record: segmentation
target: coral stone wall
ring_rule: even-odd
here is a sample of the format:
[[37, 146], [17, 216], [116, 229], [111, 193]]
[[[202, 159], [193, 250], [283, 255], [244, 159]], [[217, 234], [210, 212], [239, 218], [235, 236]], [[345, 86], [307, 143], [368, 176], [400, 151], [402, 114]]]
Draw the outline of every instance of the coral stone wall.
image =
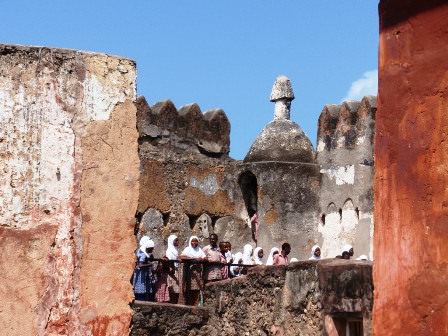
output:
[[132, 291], [129, 281], [133, 266], [133, 228], [139, 188], [139, 164], [137, 147], [136, 108], [132, 102], [135, 98], [135, 65], [132, 61], [106, 55], [56, 49], [0, 45], [0, 182], [0, 273], [2, 277], [0, 289], [0, 323], [3, 333], [9, 335], [123, 335], [128, 333], [131, 314], [128, 304], [132, 298]]
[[321, 186], [319, 196], [319, 208], [320, 208], [318, 229], [320, 238], [322, 257], [328, 257], [332, 258], [341, 253], [344, 244], [352, 244], [356, 255], [366, 254], [372, 257], [373, 233], [373, 181], [374, 167], [373, 144], [375, 128], [376, 97], [369, 96], [363, 98], [361, 102], [355, 101], [345, 102], [341, 105], [326, 105], [320, 115], [317, 140], [317, 154], [316, 161], [321, 167]]
[[311, 248], [317, 241], [317, 233], [319, 189], [319, 166], [311, 163], [285, 162], [278, 161], [276, 162], [262, 162], [245, 163], [240, 166], [240, 174], [251, 172], [256, 178], [258, 195], [257, 196], [257, 205], [259, 221], [259, 231], [257, 245], [264, 249], [265, 261], [272, 247], [281, 248], [282, 243], [289, 242], [291, 246], [290, 258], [294, 257], [304, 261], [309, 258]]
[[448, 125], [448, 4], [444, 1], [383, 1], [380, 6], [379, 90], [375, 147], [376, 170], [375, 183], [375, 256], [374, 270], [375, 298], [373, 323], [375, 335], [448, 335]]
[[140, 182], [141, 188], [138, 207], [138, 224], [135, 232], [138, 239], [145, 233], [155, 241], [154, 255], [161, 256], [165, 254], [167, 238], [172, 232], [178, 235], [180, 242], [180, 251], [186, 246], [189, 237], [193, 234], [198, 235], [201, 247], [207, 245], [210, 233], [217, 233], [220, 241], [226, 240], [231, 242], [234, 250], [241, 249], [247, 243], [252, 242], [250, 229], [246, 221], [247, 215], [238, 181], [238, 169], [235, 161], [228, 157], [230, 142], [230, 124], [223, 110], [213, 110], [202, 113], [198, 105], [194, 104], [187, 105], [178, 109], [169, 100], [151, 105], [141, 96], [137, 101], [138, 112], [139, 152], [141, 163], [141, 171]]
[[299, 335], [303, 336], [322, 335], [346, 335], [345, 326], [348, 319], [356, 319], [366, 336], [371, 335], [370, 324], [372, 301], [372, 265], [368, 262], [333, 260], [319, 262], [311, 261], [295, 263], [289, 266], [263, 266], [252, 268], [247, 276], [207, 284], [205, 291], [205, 307], [191, 307], [167, 305], [164, 310], [155, 304], [134, 304], [135, 313], [131, 335], [169, 335], [222, 335], [226, 336], [247, 335]]

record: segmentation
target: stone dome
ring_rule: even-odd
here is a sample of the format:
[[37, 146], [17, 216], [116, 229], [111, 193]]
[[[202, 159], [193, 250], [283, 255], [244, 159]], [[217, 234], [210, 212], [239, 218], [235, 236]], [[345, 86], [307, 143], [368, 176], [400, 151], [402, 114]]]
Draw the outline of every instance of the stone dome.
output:
[[289, 120], [274, 120], [268, 123], [258, 136], [244, 159], [244, 162], [276, 161], [291, 162], [314, 163], [314, 149], [309, 139], [298, 124]]

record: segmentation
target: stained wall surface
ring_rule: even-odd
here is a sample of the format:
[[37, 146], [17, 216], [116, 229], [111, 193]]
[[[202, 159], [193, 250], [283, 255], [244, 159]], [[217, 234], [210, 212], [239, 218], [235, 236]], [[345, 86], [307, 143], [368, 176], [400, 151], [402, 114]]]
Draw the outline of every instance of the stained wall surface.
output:
[[159, 257], [165, 255], [167, 238], [172, 233], [178, 235], [180, 252], [186, 246], [191, 235], [198, 235], [201, 246], [208, 245], [210, 233], [217, 233], [220, 241], [230, 241], [235, 251], [241, 249], [246, 243], [253, 243], [250, 228], [246, 220], [247, 216], [240, 187], [238, 185], [238, 168], [235, 161], [228, 157], [230, 142], [230, 124], [223, 110], [213, 110], [202, 113], [198, 104], [191, 104], [177, 109], [171, 101], [160, 102], [150, 106], [144, 97], [140, 97], [137, 101], [138, 112], [139, 152], [141, 163], [141, 173], [140, 180], [141, 190], [138, 205], [136, 235], [138, 240], [142, 235], [149, 235], [155, 242], [154, 254]]
[[380, 1], [379, 90], [375, 145], [376, 172], [375, 179], [375, 250], [374, 279], [375, 291], [373, 325], [375, 335], [448, 335], [448, 116], [448, 4], [444, 1]]
[[240, 165], [241, 175], [248, 172], [254, 174], [257, 184], [257, 205], [259, 221], [259, 230], [257, 244], [264, 248], [265, 260], [272, 246], [281, 249], [283, 242], [289, 242], [291, 246], [290, 258], [294, 257], [300, 260], [308, 259], [311, 248], [317, 241], [317, 233], [319, 189], [319, 165], [310, 163], [272, 161], [270, 162], [251, 162]]
[[374, 167], [373, 144], [375, 128], [376, 97], [368, 96], [360, 101], [349, 101], [339, 105], [326, 105], [320, 115], [318, 127], [316, 162], [320, 165], [321, 181], [319, 197], [319, 212], [318, 228], [322, 257], [327, 258], [333, 258], [341, 253], [342, 245], [349, 244], [353, 245], [356, 257], [363, 254], [372, 258], [373, 246], [373, 183]]
[[0, 168], [2, 172], [0, 179], [0, 273], [2, 277], [0, 289], [0, 323], [3, 333], [10, 335], [123, 335], [128, 333], [131, 315], [128, 305], [132, 298], [132, 291], [129, 281], [133, 266], [133, 228], [139, 188], [139, 164], [137, 146], [135, 95], [135, 65], [132, 61], [106, 55], [56, 49], [0, 45]]
[[346, 334], [347, 321], [358, 321], [358, 328], [363, 329], [363, 335], [371, 335], [370, 321], [372, 305], [372, 267], [370, 262], [334, 260], [320, 262], [312, 261], [294, 263], [288, 266], [261, 266], [251, 269], [247, 276], [207, 284], [204, 293], [206, 307], [190, 307], [169, 305], [163, 310], [156, 304], [139, 302], [134, 305], [135, 313], [131, 335], [165, 335], [171, 333], [177, 335], [296, 335], [304, 336], [319, 335], [337, 336]]

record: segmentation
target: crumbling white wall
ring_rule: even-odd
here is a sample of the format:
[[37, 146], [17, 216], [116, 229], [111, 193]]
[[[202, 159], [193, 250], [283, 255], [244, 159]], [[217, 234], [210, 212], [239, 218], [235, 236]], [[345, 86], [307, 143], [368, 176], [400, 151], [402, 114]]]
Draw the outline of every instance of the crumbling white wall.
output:
[[317, 155], [317, 162], [321, 165], [320, 214], [320, 221], [318, 228], [323, 258], [333, 258], [342, 253], [341, 249], [346, 244], [353, 244], [355, 257], [364, 254], [372, 258], [373, 254], [372, 246], [374, 225], [373, 220], [373, 191], [372, 187], [374, 170], [373, 145], [374, 125], [374, 117], [376, 109], [376, 97], [366, 97], [360, 102], [351, 101], [338, 105], [328, 105], [324, 107], [319, 120]]
[[[87, 334], [95, 322], [79, 315], [79, 308], [84, 304], [91, 304], [88, 299], [82, 303], [83, 290], [80, 281], [82, 257], [90, 252], [92, 245], [103, 244], [84, 232], [97, 216], [87, 213], [82, 205], [83, 192], [91, 192], [106, 183], [115, 183], [98, 174], [95, 184], [83, 185], [84, 175], [93, 169], [110, 171], [119, 165], [113, 160], [120, 159], [120, 151], [126, 151], [129, 162], [122, 174], [132, 180], [138, 180], [138, 157], [136, 145], [134, 154], [131, 146], [121, 148], [108, 139], [116, 123], [120, 132], [113, 136], [124, 144], [123, 137], [137, 142], [135, 113], [129, 103], [136, 99], [135, 80], [135, 62], [102, 54], [84, 53], [70, 50], [0, 45], [0, 172], [0, 243], [2, 250], [0, 273], [9, 275], [2, 280], [0, 311], [0, 324], [8, 335], [37, 334]], [[133, 205], [128, 203], [128, 209], [115, 218], [115, 223], [103, 223], [111, 230], [127, 230], [126, 225], [116, 229], [115, 225], [134, 218]], [[118, 116], [117, 107], [127, 105], [130, 127]], [[105, 148], [95, 148], [97, 155], [85, 155], [91, 151], [89, 146], [98, 138]], [[123, 246], [134, 243], [131, 236], [122, 238]], [[26, 294], [17, 303], [17, 293], [23, 290]], [[97, 307], [92, 319], [101, 314], [102, 308]], [[105, 195], [99, 195], [96, 199], [104, 199], [104, 205], [109, 201]], [[138, 184], [129, 187], [138, 195]], [[129, 196], [128, 201], [136, 205], [136, 200]], [[123, 302], [124, 312], [128, 311], [127, 302]], [[107, 161], [101, 159], [108, 154]]]

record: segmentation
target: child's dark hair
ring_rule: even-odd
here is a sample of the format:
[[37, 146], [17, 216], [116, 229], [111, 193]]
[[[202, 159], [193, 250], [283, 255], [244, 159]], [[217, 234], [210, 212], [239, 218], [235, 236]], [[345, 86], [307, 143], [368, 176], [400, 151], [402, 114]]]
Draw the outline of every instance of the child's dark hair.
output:
[[290, 244], [286, 242], [287, 243], [283, 243], [282, 246], [282, 250], [284, 250], [291, 249], [291, 248]]

